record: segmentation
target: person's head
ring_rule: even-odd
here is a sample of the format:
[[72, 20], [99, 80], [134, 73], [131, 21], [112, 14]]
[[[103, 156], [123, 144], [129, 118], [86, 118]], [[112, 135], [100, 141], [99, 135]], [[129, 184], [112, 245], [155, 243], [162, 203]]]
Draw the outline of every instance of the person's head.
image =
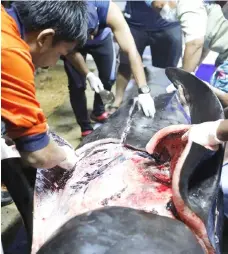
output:
[[176, 11], [177, 1], [175, 0], [167, 0], [163, 1], [153, 1], [152, 4], [153, 8], [155, 8], [160, 14], [162, 18], [172, 22], [173, 21], [177, 21], [177, 15]]
[[87, 8], [88, 12], [88, 39], [89, 39], [93, 40], [96, 35], [97, 35], [99, 28], [99, 20], [96, 8], [91, 4], [88, 4]]
[[77, 1], [64, 1], [60, 0], [54, 1], [46, 1], [41, 0], [37, 1], [16, 1], [13, 5], [16, 9], [25, 30], [25, 40], [30, 47], [30, 52], [32, 56], [33, 62], [36, 67], [53, 66], [57, 61], [61, 55], [66, 55], [76, 47], [84, 45], [87, 39], [87, 29], [88, 25], [87, 8], [86, 2], [81, 0]]

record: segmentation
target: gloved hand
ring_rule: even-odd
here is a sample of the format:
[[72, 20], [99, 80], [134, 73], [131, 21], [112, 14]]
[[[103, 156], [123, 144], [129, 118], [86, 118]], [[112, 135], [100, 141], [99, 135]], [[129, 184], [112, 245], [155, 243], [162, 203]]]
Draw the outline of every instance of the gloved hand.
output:
[[101, 81], [96, 75], [91, 72], [89, 72], [86, 77], [86, 79], [89, 83], [92, 90], [93, 90], [97, 93], [98, 93], [103, 90], [104, 90], [104, 87]]
[[153, 98], [151, 97], [150, 93], [146, 93], [144, 94], [139, 94], [138, 97], [138, 101], [140, 105], [141, 106], [144, 113], [147, 117], [154, 117], [156, 111]]
[[61, 148], [65, 154], [65, 160], [61, 161], [58, 166], [64, 169], [69, 170], [73, 169], [76, 164], [77, 160], [77, 157], [74, 150], [68, 146], [62, 146]]
[[222, 120], [217, 120], [219, 121], [209, 122], [205, 122], [200, 124], [192, 125], [192, 127], [182, 136], [182, 140], [185, 141], [189, 140], [190, 141], [194, 142], [207, 148], [215, 151], [218, 149], [218, 145], [224, 143], [218, 139], [217, 136], [217, 130]]

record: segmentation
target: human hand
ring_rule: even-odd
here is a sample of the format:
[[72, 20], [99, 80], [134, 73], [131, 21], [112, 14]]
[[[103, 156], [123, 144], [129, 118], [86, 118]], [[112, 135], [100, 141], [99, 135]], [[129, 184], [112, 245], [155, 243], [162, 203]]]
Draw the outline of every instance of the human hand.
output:
[[98, 93], [103, 90], [104, 90], [104, 87], [101, 81], [96, 75], [91, 72], [89, 72], [86, 77], [86, 79], [89, 83], [92, 90], [93, 90], [97, 93]]
[[77, 161], [77, 157], [74, 150], [68, 146], [62, 146], [61, 148], [63, 151], [65, 155], [65, 159], [61, 162], [60, 162], [58, 166], [64, 169], [69, 170], [73, 169], [76, 164]]
[[189, 140], [190, 141], [194, 142], [208, 149], [216, 151], [216, 149], [217, 151], [219, 146], [218, 145], [224, 143], [218, 139], [217, 136], [217, 130], [222, 120], [217, 120], [219, 121], [210, 122], [206, 122], [199, 124], [192, 125], [192, 127], [182, 136], [182, 140], [185, 141]]
[[144, 113], [147, 117], [154, 117], [156, 111], [153, 98], [151, 97], [150, 93], [146, 93], [144, 94], [139, 94], [138, 97], [138, 101]]

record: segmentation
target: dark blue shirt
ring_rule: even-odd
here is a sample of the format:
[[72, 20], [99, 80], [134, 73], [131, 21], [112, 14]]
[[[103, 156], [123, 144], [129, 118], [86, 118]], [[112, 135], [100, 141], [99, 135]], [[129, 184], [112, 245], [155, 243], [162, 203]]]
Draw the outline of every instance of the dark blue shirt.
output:
[[[110, 2], [109, 0], [95, 0], [91, 1], [88, 1], [89, 4], [94, 6], [95, 7], [98, 18], [99, 24], [99, 28], [98, 33], [93, 40], [88, 40], [86, 44], [87, 45], [92, 45], [97, 44], [101, 41], [105, 39], [111, 31], [111, 30], [107, 25], [106, 20], [107, 22], [107, 16], [109, 8]], [[94, 19], [94, 22], [97, 23], [97, 21], [95, 18], [91, 18]], [[90, 20], [90, 22], [93, 22], [93, 20]], [[91, 15], [93, 17], [94, 15], [95, 14]], [[89, 13], [89, 17], [90, 19], [90, 15]], [[96, 23], [95, 25], [97, 25]]]
[[162, 18], [158, 12], [151, 7], [148, 6], [145, 2], [146, 1], [127, 1], [126, 7], [124, 12], [125, 18], [129, 25], [131, 25], [137, 27], [146, 31], [156, 31], [170, 27], [180, 24], [177, 22], [169, 22], [163, 19]]
[[99, 24], [101, 28], [104, 27], [106, 27], [107, 23], [106, 24], [108, 11], [109, 10], [110, 2], [109, 0], [105, 0], [101, 1], [103, 0], [97, 1], [99, 0], [94, 0], [92, 1], [87, 1], [91, 4], [94, 5], [97, 10], [98, 20], [99, 18]]
[[24, 37], [25, 31], [24, 33], [24, 28], [18, 15], [17, 10], [14, 5], [13, 3], [11, 7], [12, 8], [5, 8], [6, 11], [15, 21], [19, 30], [21, 38], [23, 39]]

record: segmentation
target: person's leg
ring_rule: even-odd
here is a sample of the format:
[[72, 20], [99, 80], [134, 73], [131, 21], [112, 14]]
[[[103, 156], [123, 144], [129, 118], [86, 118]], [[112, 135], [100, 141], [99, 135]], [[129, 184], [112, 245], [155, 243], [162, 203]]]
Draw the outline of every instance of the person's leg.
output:
[[89, 117], [88, 118], [87, 105], [86, 95], [85, 93], [86, 85], [85, 78], [77, 72], [71, 64], [66, 60], [64, 60], [64, 65], [66, 73], [68, 77], [69, 90], [70, 98], [71, 105], [76, 118], [77, 123], [80, 125], [82, 133], [91, 130], [93, 130]]
[[159, 31], [155, 33], [153, 32], [150, 33], [150, 44], [152, 56], [153, 64], [153, 66], [161, 68], [174, 67], [176, 67], [182, 54], [182, 34], [180, 26], [176, 26], [168, 28]]
[[[122, 102], [124, 94], [124, 92], [129, 81], [131, 76], [131, 71], [129, 62], [128, 57], [123, 53], [125, 52], [120, 51], [120, 63], [117, 76], [116, 87], [116, 95], [115, 100], [113, 104], [113, 106], [118, 108]], [[147, 37], [145, 32], [139, 29], [133, 27], [129, 25], [130, 29], [136, 45], [138, 51], [141, 56], [142, 56], [144, 50], [147, 44]]]
[[[105, 89], [109, 91], [111, 91], [112, 86], [115, 81], [116, 77], [116, 55], [114, 46], [113, 35], [110, 33], [103, 41], [94, 47], [90, 48], [90, 52], [93, 57], [97, 67], [100, 79], [103, 84]], [[105, 110], [104, 105], [99, 94], [95, 93], [94, 103], [93, 110], [93, 115], [98, 118], [104, 114]], [[106, 114], [106, 120], [107, 118], [107, 112]]]

